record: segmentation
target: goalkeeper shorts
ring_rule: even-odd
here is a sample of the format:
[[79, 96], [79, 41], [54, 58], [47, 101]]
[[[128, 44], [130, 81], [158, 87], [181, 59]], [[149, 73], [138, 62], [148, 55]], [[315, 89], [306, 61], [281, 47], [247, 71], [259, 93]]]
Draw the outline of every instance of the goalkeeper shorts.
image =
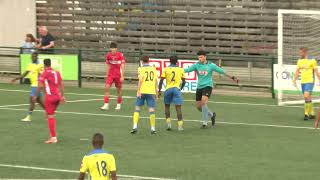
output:
[[196, 101], [201, 101], [202, 97], [203, 96], [207, 96], [209, 98], [211, 95], [212, 91], [212, 87], [209, 86], [199, 89], [196, 90]]

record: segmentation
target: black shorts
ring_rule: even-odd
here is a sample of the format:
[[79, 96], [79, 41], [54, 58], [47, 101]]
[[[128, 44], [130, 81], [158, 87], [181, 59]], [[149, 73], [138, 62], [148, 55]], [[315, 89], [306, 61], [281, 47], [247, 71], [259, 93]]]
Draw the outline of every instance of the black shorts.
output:
[[206, 86], [208, 87], [206, 87], [199, 89], [196, 90], [196, 101], [201, 101], [202, 97], [203, 96], [207, 96], [209, 98], [211, 95], [212, 91], [212, 87]]

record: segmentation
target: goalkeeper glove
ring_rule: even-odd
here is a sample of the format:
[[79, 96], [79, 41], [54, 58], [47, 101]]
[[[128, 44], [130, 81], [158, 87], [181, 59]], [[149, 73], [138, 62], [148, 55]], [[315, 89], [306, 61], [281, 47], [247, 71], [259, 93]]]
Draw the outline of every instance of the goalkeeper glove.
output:
[[231, 79], [238, 84], [239, 83], [239, 79], [238, 79], [234, 76], [232, 76]]

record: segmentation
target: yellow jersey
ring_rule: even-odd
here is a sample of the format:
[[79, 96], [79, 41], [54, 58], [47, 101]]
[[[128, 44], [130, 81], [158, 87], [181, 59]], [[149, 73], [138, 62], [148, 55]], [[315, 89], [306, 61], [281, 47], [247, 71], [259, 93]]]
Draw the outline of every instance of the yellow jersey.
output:
[[297, 65], [300, 71], [301, 75], [301, 83], [314, 83], [314, 69], [317, 68], [317, 61], [314, 59], [299, 59], [297, 63]]
[[171, 65], [167, 67], [163, 70], [161, 77], [166, 79], [166, 89], [172, 88], [175, 87], [179, 89], [180, 89], [181, 81], [181, 79], [185, 77], [184, 75], [184, 71], [183, 69], [179, 67], [174, 65]]
[[139, 79], [142, 78], [142, 82], [140, 91], [142, 95], [143, 94], [156, 94], [156, 90], [157, 74], [156, 68], [148, 65], [144, 65], [144, 66], [138, 68], [138, 73]]
[[38, 85], [38, 79], [40, 74], [43, 70], [44, 68], [42, 64], [41, 64], [32, 63], [27, 66], [27, 71], [29, 71], [28, 75], [28, 79], [29, 78], [31, 83], [31, 87], [37, 87]]
[[111, 170], [112, 171], [116, 171], [116, 165], [114, 156], [106, 151], [105, 151], [101, 149], [95, 149], [83, 158], [80, 170], [81, 173], [85, 173], [88, 172], [91, 180], [109, 180]]

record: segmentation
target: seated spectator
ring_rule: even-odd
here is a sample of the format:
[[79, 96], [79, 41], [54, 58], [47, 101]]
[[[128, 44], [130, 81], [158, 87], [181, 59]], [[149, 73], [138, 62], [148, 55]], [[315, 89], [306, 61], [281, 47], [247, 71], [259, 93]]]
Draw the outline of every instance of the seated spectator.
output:
[[36, 45], [36, 40], [32, 34], [26, 34], [26, 38], [24, 43], [23, 44], [21, 48], [22, 48], [22, 53], [26, 54], [30, 54], [36, 50], [34, 49]]
[[54, 43], [54, 38], [48, 31], [47, 27], [45, 26], [40, 26], [38, 30], [39, 34], [39, 41], [37, 45], [36, 46], [39, 50], [39, 52], [44, 53], [53, 53]]

